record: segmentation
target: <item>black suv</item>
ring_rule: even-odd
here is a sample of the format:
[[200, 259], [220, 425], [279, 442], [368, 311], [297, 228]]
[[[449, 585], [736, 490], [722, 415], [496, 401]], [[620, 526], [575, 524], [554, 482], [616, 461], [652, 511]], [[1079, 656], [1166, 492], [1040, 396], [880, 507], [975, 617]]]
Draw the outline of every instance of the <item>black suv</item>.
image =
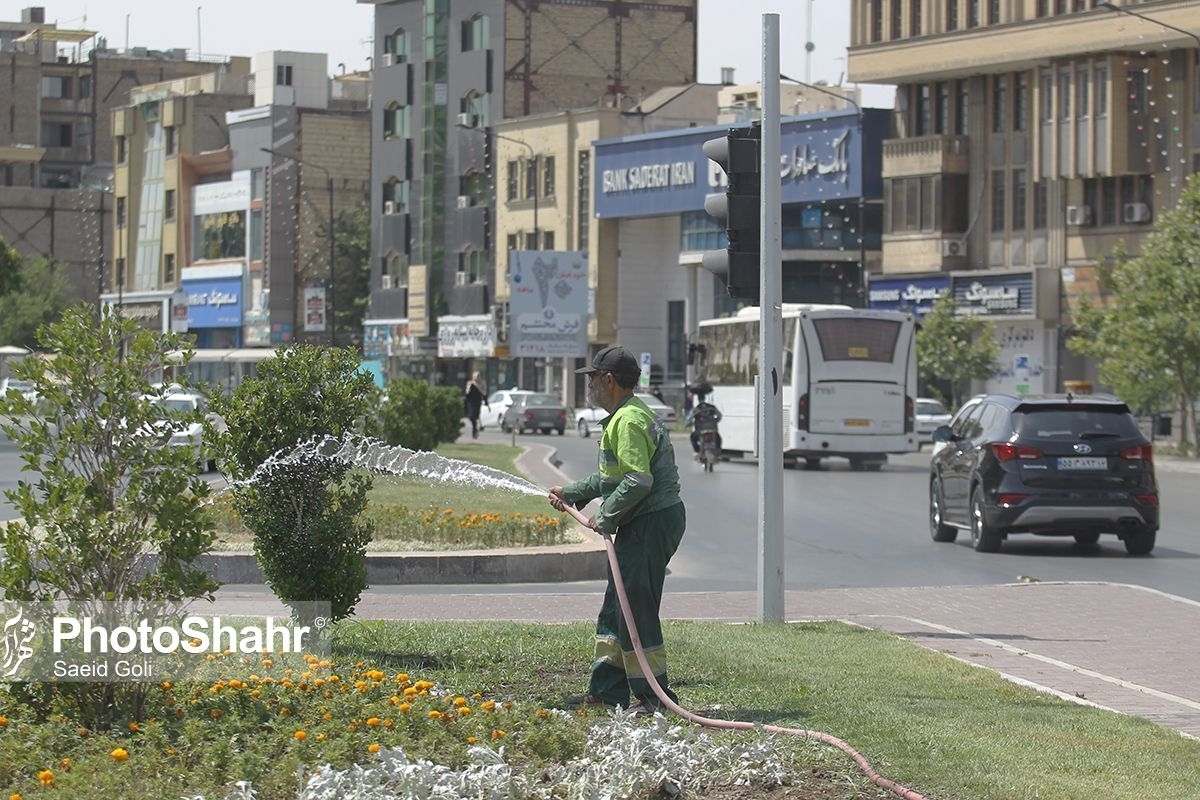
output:
[[1073, 536], [1078, 543], [1095, 544], [1101, 533], [1117, 534], [1131, 556], [1151, 553], [1159, 524], [1159, 499], [1153, 466], [1151, 445], [1139, 429], [1126, 404], [1112, 397], [1098, 395], [1014, 396], [993, 393], [963, 408], [950, 422], [934, 431], [933, 440], [944, 444], [932, 456], [930, 487], [930, 533], [935, 542], [954, 542], [960, 529], [970, 531], [975, 551], [995, 552], [1010, 533]]

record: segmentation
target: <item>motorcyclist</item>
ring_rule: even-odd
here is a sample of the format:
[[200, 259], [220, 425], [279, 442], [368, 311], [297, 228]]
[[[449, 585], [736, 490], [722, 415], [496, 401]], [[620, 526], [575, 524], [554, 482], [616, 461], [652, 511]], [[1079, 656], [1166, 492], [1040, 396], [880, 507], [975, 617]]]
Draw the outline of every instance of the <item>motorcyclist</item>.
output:
[[721, 448], [721, 437], [717, 429], [722, 416], [720, 410], [714, 405], [706, 402], [707, 395], [712, 391], [712, 387], [706, 383], [691, 387], [695, 400], [692, 410], [687, 414], [685, 421], [693, 427], [690, 436], [691, 445], [695, 454], [699, 458], [702, 436], [705, 431], [714, 431], [718, 452]]

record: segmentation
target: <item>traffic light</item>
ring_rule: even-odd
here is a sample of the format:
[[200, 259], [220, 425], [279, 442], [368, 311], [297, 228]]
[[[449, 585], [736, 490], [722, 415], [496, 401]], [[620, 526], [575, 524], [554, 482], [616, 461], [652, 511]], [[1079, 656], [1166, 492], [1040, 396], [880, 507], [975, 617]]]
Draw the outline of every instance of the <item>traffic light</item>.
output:
[[728, 178], [727, 192], [708, 195], [705, 201], [705, 212], [722, 222], [728, 237], [728, 246], [725, 250], [704, 252], [702, 266], [722, 278], [731, 297], [749, 299], [758, 302], [760, 297], [760, 191], [761, 187], [760, 162], [761, 126], [755, 122], [751, 128], [731, 128], [726, 136], [705, 141], [702, 148], [707, 157], [721, 166]]

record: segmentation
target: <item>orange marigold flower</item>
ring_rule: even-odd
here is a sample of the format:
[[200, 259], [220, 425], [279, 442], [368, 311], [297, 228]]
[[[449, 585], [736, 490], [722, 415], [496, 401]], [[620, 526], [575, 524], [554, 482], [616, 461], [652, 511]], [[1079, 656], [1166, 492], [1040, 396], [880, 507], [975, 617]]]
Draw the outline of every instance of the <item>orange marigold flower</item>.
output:
[[326, 720], [331, 720], [333, 716], [331, 712], [327, 712], [323, 714], [323, 719]]
[[223, 710], [216, 708], [210, 710], [210, 717], [215, 720], [220, 719], [223, 715]]
[[14, 793], [10, 795], [9, 800], [22, 800], [22, 796], [18, 793]]
[[488, 700], [481, 703], [481, 708], [487, 711], [492, 711], [495, 707], [497, 703], [493, 700]]
[[40, 784], [45, 787], [53, 786], [54, 782], [54, 774], [52, 770], [46, 769], [38, 772], [37, 776]]
[[307, 732], [301, 729], [297, 729], [293, 734], [293, 738], [298, 741], [304, 741], [307, 737]]
[[128, 724], [129, 731], [137, 733], [140, 729], [140, 726], [138, 722], [133, 721]]
[[537, 717], [541, 719], [545, 719], [549, 717], [549, 712], [545, 709], [541, 709], [537, 711]]
[[372, 743], [367, 747], [368, 752], [373, 754], [378, 753], [381, 747], [379, 743]]
[[432, 710], [427, 713], [428, 717], [432, 719], [441, 719], [443, 716], [442, 712], [436, 710]]
[[469, 736], [466, 740], [468, 744], [475, 744], [477, 741], [476, 737], [472, 736]]
[[408, 712], [411, 708], [411, 704], [407, 703], [401, 703], [398, 707], [399, 712]]
[[505, 731], [501, 729], [494, 729], [491, 734], [491, 738], [494, 740], [498, 740], [504, 738], [506, 735]]
[[60, 761], [60, 769], [64, 772], [69, 772], [73, 763], [69, 757], [63, 757]]
[[467, 700], [463, 697], [460, 696], [453, 699], [453, 705], [458, 706], [463, 706], [467, 704]]
[[130, 753], [124, 748], [117, 747], [110, 752], [110, 756], [117, 762], [123, 762], [128, 760]]
[[169, 681], [163, 681], [160, 685], [163, 691], [169, 691], [172, 687], [172, 683]]
[[380, 718], [376, 717], [371, 717], [366, 720], [366, 725], [369, 727], [374, 727], [378, 726], [381, 722]]

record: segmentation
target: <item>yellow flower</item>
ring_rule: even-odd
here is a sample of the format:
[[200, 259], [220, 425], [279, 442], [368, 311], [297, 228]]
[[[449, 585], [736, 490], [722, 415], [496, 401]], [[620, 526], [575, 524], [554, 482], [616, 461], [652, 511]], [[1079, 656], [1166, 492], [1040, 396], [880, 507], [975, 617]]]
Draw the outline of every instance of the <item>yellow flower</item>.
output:
[[498, 740], [504, 738], [506, 735], [505, 731], [501, 729], [494, 729], [491, 734], [491, 738], [494, 740]]
[[140, 729], [139, 722], [133, 721], [128, 724], [129, 731], [137, 733]]
[[537, 713], [537, 717], [541, 719], [545, 719], [549, 717], [549, 712], [545, 709], [540, 709]]
[[411, 705], [407, 703], [401, 703], [398, 707], [399, 712], [406, 712], [411, 709]]
[[64, 772], [69, 772], [71, 768], [72, 764], [70, 757], [63, 757], [60, 761], [60, 769]]
[[318, 733], [315, 739], [319, 742], [324, 741], [326, 737], [325, 733]]
[[54, 774], [52, 770], [46, 769], [38, 772], [37, 775], [39, 781], [42, 786], [47, 787], [54, 785]]
[[6, 716], [0, 715], [0, 728], [8, 725], [9, 721]]
[[472, 745], [476, 743], [477, 741], [476, 737], [470, 735], [467, 739], [467, 743]]
[[160, 685], [164, 691], [169, 691], [172, 687], [172, 683], [169, 681], [163, 681]]
[[119, 747], [114, 749], [110, 752], [110, 756], [117, 762], [123, 762], [129, 759], [129, 752], [125, 749]]
[[453, 699], [453, 705], [458, 706], [463, 706], [467, 704], [467, 700], [463, 697], [460, 696]]
[[481, 703], [481, 708], [485, 710], [490, 712], [495, 708], [496, 704], [494, 700], [488, 700]]
[[466, 716], [471, 713], [471, 709], [469, 707], [463, 706], [458, 708], [458, 712], [460, 716]]
[[377, 753], [380, 749], [380, 744], [376, 743], [372, 743], [367, 748], [368, 752], [373, 754]]
[[427, 713], [428, 718], [435, 719], [441, 719], [443, 716], [442, 712], [436, 710], [432, 710]]
[[9, 800], [22, 800], [22, 796], [18, 793], [14, 793], [10, 795]]
[[379, 725], [381, 721], [378, 717], [371, 717], [366, 720], [366, 725], [369, 727], [374, 727]]
[[304, 741], [307, 737], [307, 732], [301, 729], [294, 731], [293, 738], [298, 741]]
[[325, 720], [331, 720], [333, 715], [329, 712], [325, 712], [327, 713], [324, 713], [322, 718]]

